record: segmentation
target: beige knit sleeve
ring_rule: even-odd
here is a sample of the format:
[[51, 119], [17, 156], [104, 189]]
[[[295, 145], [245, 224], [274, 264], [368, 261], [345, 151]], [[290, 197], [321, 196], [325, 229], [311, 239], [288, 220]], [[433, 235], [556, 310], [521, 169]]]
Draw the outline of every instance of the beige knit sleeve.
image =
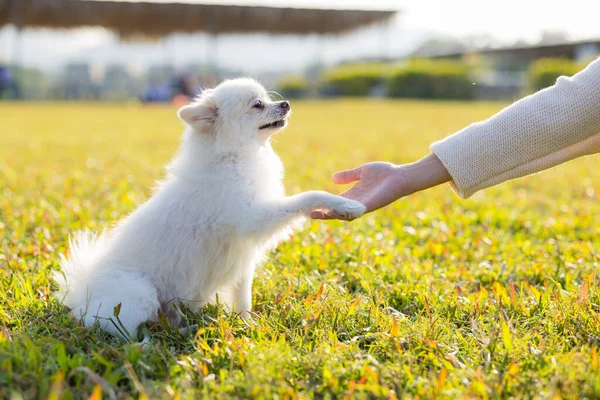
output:
[[572, 77], [560, 77], [555, 85], [524, 98], [484, 121], [473, 124], [458, 132], [442, 140], [431, 145], [431, 150], [441, 160], [453, 179], [451, 183], [456, 192], [463, 198], [469, 197], [477, 191], [505, 181], [541, 171], [578, 157], [600, 152], [600, 58], [590, 64], [584, 70]]

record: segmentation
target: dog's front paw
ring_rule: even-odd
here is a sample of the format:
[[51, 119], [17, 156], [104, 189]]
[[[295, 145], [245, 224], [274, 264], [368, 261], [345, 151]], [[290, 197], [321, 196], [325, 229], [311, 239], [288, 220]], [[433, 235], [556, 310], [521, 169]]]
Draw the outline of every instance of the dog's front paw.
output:
[[336, 214], [341, 218], [345, 220], [353, 220], [360, 217], [366, 213], [366, 207], [362, 203], [352, 200], [341, 197], [339, 197], [334, 204], [330, 205], [330, 211]]

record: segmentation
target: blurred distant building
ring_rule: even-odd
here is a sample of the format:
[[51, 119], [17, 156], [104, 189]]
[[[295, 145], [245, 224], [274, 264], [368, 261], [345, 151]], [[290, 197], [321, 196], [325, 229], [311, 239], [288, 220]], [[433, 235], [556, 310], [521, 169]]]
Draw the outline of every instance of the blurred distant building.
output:
[[[337, 8], [333, 9], [252, 5], [220, 4], [198, 0], [150, 0], [142, 1], [120, 0], [0, 0], [0, 28], [11, 23], [16, 29], [16, 36], [11, 49], [14, 55], [20, 54], [21, 48], [20, 33], [27, 28], [71, 29], [89, 26], [103, 27], [113, 32], [121, 38], [134, 39], [142, 37], [157, 39], [181, 32], [190, 33], [203, 32], [207, 34], [208, 41], [202, 60], [208, 67], [210, 74], [191, 74], [184, 71], [175, 71], [172, 66], [152, 66], [145, 76], [146, 86], [137, 90], [143, 99], [150, 101], [166, 101], [170, 97], [194, 91], [196, 84], [212, 86], [225, 74], [230, 72], [218, 67], [218, 36], [224, 34], [247, 34], [256, 33], [276, 35], [316, 35], [320, 38], [326, 35], [338, 35], [375, 24], [386, 24], [398, 13], [398, 9], [376, 10], [370, 4], [367, 10]], [[120, 66], [111, 66], [106, 69], [104, 78], [90, 73], [90, 66], [86, 64], [69, 64], [54, 87], [53, 96], [70, 99], [85, 99], [126, 96], [136, 88], [126, 70]], [[18, 66], [20, 57], [14, 56], [13, 64]]]
[[516, 98], [522, 96], [527, 83], [527, 72], [531, 63], [539, 59], [560, 57], [579, 62], [589, 61], [600, 55], [600, 40], [590, 40], [577, 42], [528, 45], [500, 48], [486, 48], [470, 51], [451, 52], [432, 54], [414, 54], [414, 56], [438, 59], [452, 59], [461, 60], [479, 66], [486, 66], [477, 72], [476, 81], [479, 98], [495, 99]]
[[[217, 64], [218, 46], [218, 36], [222, 34], [237, 34], [266, 33], [274, 35], [324, 35], [341, 34], [375, 24], [386, 24], [398, 13], [397, 9], [377, 10], [370, 5], [367, 10], [287, 7], [252, 5], [222, 4], [197, 0], [184, 1], [178, 0], [148, 0], [144, 1], [116, 0], [91, 1], [80, 0], [0, 0], [0, 28], [11, 23], [16, 29], [17, 37], [14, 41], [12, 54], [20, 54], [20, 41], [18, 37], [23, 29], [31, 28], [70, 29], [88, 26], [99, 26], [110, 30], [122, 38], [136, 38], [141, 37], [162, 38], [175, 33], [187, 33], [206, 32], [209, 41], [205, 48], [204, 61], [213, 73], [212, 80], [217, 80], [220, 72]], [[86, 65], [72, 65], [67, 68], [62, 87], [66, 98], [85, 98], [94, 92]], [[148, 76], [153, 85], [174, 75], [173, 71], [163, 68], [152, 67]], [[20, 61], [15, 57], [14, 64]]]

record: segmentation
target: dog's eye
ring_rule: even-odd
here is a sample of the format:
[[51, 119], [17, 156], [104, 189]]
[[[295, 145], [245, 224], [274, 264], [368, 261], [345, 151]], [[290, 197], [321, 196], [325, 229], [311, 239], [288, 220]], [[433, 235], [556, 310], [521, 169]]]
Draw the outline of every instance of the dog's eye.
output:
[[258, 100], [257, 100], [253, 106], [253, 108], [262, 109], [264, 108], [264, 105], [262, 101]]

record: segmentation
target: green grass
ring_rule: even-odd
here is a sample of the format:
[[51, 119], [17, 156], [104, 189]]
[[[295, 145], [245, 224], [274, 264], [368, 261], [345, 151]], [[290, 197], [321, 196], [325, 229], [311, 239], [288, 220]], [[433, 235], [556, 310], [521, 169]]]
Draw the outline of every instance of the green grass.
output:
[[[52, 296], [51, 272], [58, 268], [57, 255], [66, 251], [68, 232], [81, 228], [102, 229], [146, 200], [153, 181], [162, 177], [164, 164], [177, 148], [181, 127], [172, 108], [130, 105], [4, 104], [0, 106], [0, 398], [85, 398], [89, 396], [171, 398], [401, 398], [512, 397], [600, 398], [600, 289], [596, 271], [600, 262], [600, 171], [597, 158], [584, 159], [535, 176], [488, 189], [469, 200], [461, 200], [446, 186], [420, 193], [352, 223], [313, 222], [277, 250], [257, 273], [254, 286], [254, 307], [259, 316], [252, 327], [213, 306], [196, 315], [187, 313], [187, 322], [201, 326], [195, 337], [184, 337], [159, 326], [149, 326], [152, 342], [144, 348], [79, 326]], [[375, 159], [406, 163], [426, 154], [430, 143], [502, 108], [500, 103], [436, 103], [356, 100], [352, 101], [295, 103], [291, 127], [277, 137], [275, 145], [288, 169], [285, 181], [289, 192], [317, 189], [340, 191], [328, 179], [332, 172]]]

